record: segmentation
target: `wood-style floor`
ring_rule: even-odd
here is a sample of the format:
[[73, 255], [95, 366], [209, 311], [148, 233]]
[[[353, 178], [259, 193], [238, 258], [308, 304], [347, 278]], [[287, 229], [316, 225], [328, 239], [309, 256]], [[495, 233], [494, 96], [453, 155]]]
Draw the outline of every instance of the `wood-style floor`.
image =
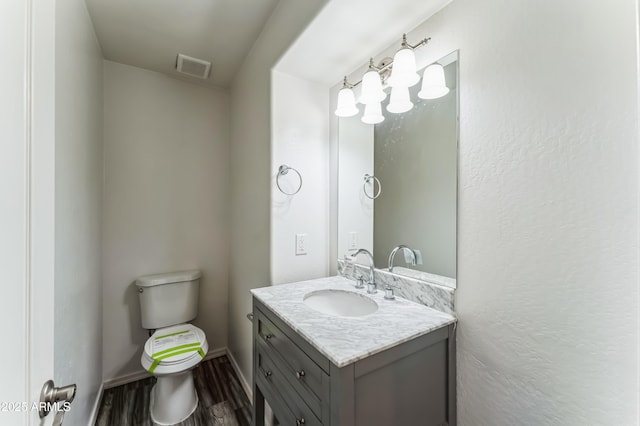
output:
[[[184, 422], [179, 423], [180, 426], [206, 426], [210, 425], [223, 426], [249, 426], [251, 422], [251, 405], [227, 357], [223, 356], [200, 363], [193, 371], [195, 385], [199, 400], [199, 405], [195, 412]], [[155, 378], [151, 377], [146, 379], [105, 390], [103, 396], [97, 420], [95, 426], [152, 426], [149, 412], [149, 404], [151, 388], [155, 382]]]

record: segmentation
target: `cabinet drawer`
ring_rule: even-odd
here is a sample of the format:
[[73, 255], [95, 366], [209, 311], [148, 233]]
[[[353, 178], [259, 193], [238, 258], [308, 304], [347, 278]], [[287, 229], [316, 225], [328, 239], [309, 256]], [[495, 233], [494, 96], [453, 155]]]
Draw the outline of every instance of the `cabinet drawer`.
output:
[[322, 369], [310, 358], [270, 320], [260, 310], [256, 309], [257, 330], [256, 343], [260, 346], [262, 351], [268, 354], [275, 361], [281, 363], [280, 367], [287, 376], [287, 381], [306, 399], [306, 395], [315, 399], [318, 405], [316, 413], [320, 415], [319, 406], [323, 393], [323, 376], [327, 376]]
[[296, 374], [291, 368], [287, 362], [282, 358], [278, 352], [272, 349], [265, 343], [262, 340], [258, 339], [256, 345], [262, 353], [268, 354], [271, 360], [282, 373], [289, 387], [295, 390], [311, 409], [318, 418], [322, 419], [322, 399], [309, 388], [305, 382], [306, 374], [304, 375]]
[[309, 426], [322, 426], [321, 422], [314, 414], [310, 408], [288, 384], [284, 374], [278, 367], [274, 361], [259, 348], [256, 352], [257, 356], [256, 364], [257, 368], [256, 375], [256, 380], [266, 397], [272, 401], [272, 408], [281, 425], [285, 425], [298, 426], [302, 425]]

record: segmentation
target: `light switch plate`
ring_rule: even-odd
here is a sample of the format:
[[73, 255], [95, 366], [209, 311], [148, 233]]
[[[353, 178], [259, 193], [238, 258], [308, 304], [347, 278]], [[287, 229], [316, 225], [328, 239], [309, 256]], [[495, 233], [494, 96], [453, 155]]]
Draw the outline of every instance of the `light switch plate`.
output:
[[348, 246], [348, 250], [356, 250], [358, 247], [358, 233], [356, 232], [349, 232]]
[[296, 238], [295, 253], [296, 256], [303, 255], [307, 255], [306, 241], [307, 235], [307, 234], [302, 233], [304, 234], [296, 234]]

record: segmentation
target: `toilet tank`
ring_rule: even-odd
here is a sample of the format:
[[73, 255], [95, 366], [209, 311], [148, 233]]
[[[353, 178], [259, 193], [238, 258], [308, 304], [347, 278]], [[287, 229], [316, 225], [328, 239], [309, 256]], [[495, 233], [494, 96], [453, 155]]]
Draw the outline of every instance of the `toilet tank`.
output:
[[146, 329], [157, 329], [191, 321], [197, 316], [198, 308], [199, 281], [202, 274], [197, 270], [186, 271], [140, 276], [136, 281], [139, 297], [141, 311], [142, 327]]

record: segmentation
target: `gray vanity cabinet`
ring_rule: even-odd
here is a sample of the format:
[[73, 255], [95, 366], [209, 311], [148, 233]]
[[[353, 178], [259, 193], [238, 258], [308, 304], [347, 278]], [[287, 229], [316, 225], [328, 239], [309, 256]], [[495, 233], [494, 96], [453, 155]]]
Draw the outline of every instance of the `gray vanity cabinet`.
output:
[[254, 370], [253, 379], [253, 426], [264, 426], [264, 400], [268, 402], [281, 426], [313, 425], [338, 426], [397, 426], [404, 425], [439, 426], [456, 424], [455, 325], [446, 326], [432, 332], [340, 368], [331, 362], [262, 303], [253, 297], [253, 337]]

